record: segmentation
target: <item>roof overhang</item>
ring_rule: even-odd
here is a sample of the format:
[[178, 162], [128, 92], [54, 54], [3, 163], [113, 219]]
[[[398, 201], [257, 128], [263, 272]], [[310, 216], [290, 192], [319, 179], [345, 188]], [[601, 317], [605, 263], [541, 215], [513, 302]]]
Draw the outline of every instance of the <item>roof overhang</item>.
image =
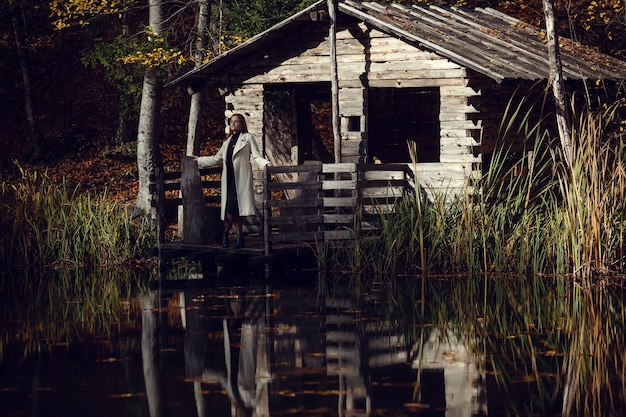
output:
[[[338, 0], [338, 11], [419, 48], [432, 52], [486, 76], [499, 83], [506, 79], [517, 80], [533, 80], [550, 79], [550, 68], [544, 31], [493, 9], [487, 8], [465, 9], [448, 7], [389, 4], [351, 0]], [[321, 0], [307, 8], [278, 23], [269, 29], [170, 82], [166, 86], [185, 85], [194, 92], [208, 85], [222, 83], [227, 69], [273, 43], [286, 40], [295, 41], [289, 35], [301, 24], [328, 20], [321, 18], [327, 14], [327, 1]], [[626, 79], [626, 63], [564, 38], [560, 38], [561, 56], [564, 78], [572, 80], [610, 80], [621, 81]]]

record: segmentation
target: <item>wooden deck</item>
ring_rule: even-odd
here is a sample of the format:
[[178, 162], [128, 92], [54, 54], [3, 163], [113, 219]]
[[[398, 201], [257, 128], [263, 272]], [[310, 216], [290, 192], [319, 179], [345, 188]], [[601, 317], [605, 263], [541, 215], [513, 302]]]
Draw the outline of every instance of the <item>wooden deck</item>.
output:
[[[311, 162], [296, 166], [269, 167], [255, 180], [263, 192], [258, 193], [259, 215], [246, 221], [246, 243], [244, 248], [233, 249], [234, 236], [228, 249], [221, 246], [222, 224], [219, 218], [220, 168], [198, 170], [193, 159], [184, 157], [180, 172], [156, 172], [154, 188], [154, 203], [157, 209], [159, 242], [158, 255], [162, 271], [166, 271], [170, 261], [180, 257], [201, 263], [204, 277], [215, 274], [219, 277], [224, 274], [224, 270], [235, 267], [239, 274], [246, 269], [260, 271], [267, 277], [275, 266], [284, 269], [284, 263], [294, 266], [300, 263], [310, 268], [312, 258], [319, 262], [326, 247], [354, 238], [354, 233], [377, 234], [380, 227], [380, 214], [393, 210], [399, 199], [413, 191], [413, 174], [407, 164], [326, 164]], [[176, 208], [183, 206], [184, 221], [183, 240], [166, 241], [164, 231], [167, 226], [177, 222]], [[179, 196], [180, 189], [184, 198]]]

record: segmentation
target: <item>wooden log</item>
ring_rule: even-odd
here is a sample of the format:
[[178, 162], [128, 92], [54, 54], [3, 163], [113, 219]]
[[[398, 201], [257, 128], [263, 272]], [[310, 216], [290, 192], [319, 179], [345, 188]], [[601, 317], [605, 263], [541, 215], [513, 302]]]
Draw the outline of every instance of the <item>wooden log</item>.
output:
[[183, 234], [185, 243], [204, 244], [215, 243], [219, 241], [220, 237], [221, 222], [219, 221], [218, 212], [219, 208], [215, 207], [208, 207], [205, 202], [201, 180], [196, 160], [192, 157], [184, 156], [181, 162], [181, 181], [180, 185], [183, 198], [183, 209], [184, 227]]

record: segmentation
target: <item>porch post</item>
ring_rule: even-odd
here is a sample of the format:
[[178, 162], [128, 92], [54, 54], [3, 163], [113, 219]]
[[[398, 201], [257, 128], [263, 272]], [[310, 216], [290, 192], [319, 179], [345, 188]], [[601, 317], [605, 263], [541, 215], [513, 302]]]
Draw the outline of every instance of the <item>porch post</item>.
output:
[[334, 145], [334, 153], [335, 163], [341, 163], [341, 143], [340, 120], [339, 108], [338, 89], [337, 59], [336, 52], [336, 8], [337, 10], [336, 0], [327, 0], [327, 4], [329, 15], [330, 27], [329, 32], [331, 67], [331, 95], [332, 117], [332, 125]]

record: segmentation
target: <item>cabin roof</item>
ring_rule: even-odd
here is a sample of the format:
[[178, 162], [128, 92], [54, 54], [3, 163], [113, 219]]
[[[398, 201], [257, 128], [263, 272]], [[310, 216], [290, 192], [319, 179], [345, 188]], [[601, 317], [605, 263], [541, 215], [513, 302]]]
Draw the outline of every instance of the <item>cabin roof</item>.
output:
[[[544, 31], [491, 8], [477, 8], [473, 9], [450, 7], [391, 4], [350, 0], [338, 0], [338, 12], [353, 17], [379, 30], [424, 50], [430, 51], [484, 75], [498, 82], [508, 79], [536, 80], [549, 78], [548, 50]], [[322, 0], [295, 14], [243, 43], [169, 83], [191, 85], [209, 81], [214, 76], [218, 76], [223, 69], [282, 39], [294, 42], [294, 34], [302, 24], [312, 24], [312, 16], [326, 11], [326, 1]], [[621, 80], [626, 79], [626, 63], [566, 38], [559, 37], [563, 74], [566, 79], [580, 80], [591, 79]]]

